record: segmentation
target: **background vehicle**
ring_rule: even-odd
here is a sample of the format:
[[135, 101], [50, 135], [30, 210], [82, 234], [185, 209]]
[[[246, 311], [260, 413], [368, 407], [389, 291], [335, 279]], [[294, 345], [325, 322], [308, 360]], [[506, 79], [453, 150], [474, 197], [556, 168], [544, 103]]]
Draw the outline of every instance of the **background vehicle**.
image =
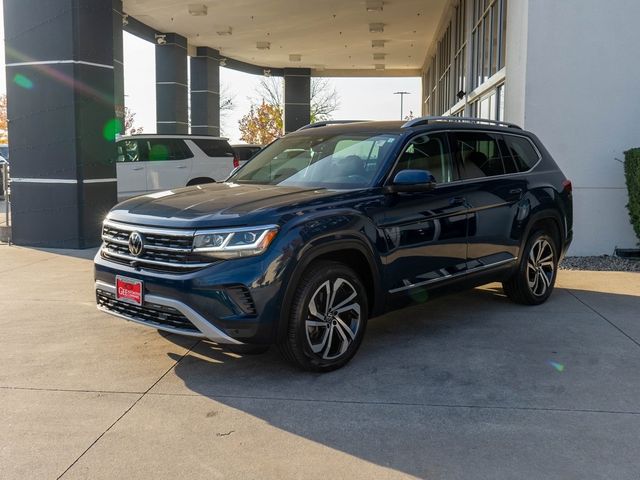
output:
[[315, 124], [273, 142], [224, 183], [135, 198], [113, 208], [104, 223], [102, 250], [95, 258], [96, 292], [100, 310], [170, 332], [200, 337], [252, 351], [276, 343], [286, 358], [306, 370], [327, 371], [344, 366], [355, 354], [363, 338], [368, 318], [430, 297], [436, 292], [501, 280], [506, 294], [519, 303], [534, 305], [546, 301], [554, 287], [558, 264], [572, 240], [572, 186], [536, 136], [511, 124], [454, 117], [427, 117], [406, 122], [357, 122], [339, 125]]
[[233, 169], [239, 165], [238, 158], [226, 139], [217, 137], [182, 135], [140, 135], [120, 137], [117, 142], [118, 155], [117, 162], [118, 196], [119, 200], [142, 194], [193, 185], [225, 180]]
[[231, 145], [233, 149], [240, 161], [240, 165], [249, 160], [259, 152], [263, 147], [259, 145], [251, 144], [235, 144]]

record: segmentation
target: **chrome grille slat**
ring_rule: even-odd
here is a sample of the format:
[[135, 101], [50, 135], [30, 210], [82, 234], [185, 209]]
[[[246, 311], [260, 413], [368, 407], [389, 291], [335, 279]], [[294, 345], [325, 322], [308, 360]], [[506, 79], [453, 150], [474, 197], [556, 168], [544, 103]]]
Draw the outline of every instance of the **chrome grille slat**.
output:
[[[200, 261], [190, 261], [192, 249], [194, 230], [171, 230], [162, 228], [154, 229], [150, 227], [137, 226], [111, 221], [104, 221], [102, 235], [103, 245], [101, 252], [103, 257], [112, 261], [138, 267], [160, 270], [179, 272], [183, 272], [209, 266], [212, 262], [204, 263]], [[142, 254], [135, 256], [129, 252], [129, 237], [133, 231], [140, 233], [144, 239], [144, 248]]]

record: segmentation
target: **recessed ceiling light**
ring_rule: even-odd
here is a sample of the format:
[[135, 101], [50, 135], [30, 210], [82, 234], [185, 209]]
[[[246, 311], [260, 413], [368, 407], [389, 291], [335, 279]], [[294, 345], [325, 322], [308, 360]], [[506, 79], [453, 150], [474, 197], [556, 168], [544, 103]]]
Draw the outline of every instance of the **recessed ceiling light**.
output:
[[375, 64], [375, 70], [385, 70], [385, 65], [383, 64]]
[[228, 27], [227, 29], [218, 31], [215, 33], [220, 36], [227, 36], [232, 35], [232, 27]]
[[384, 2], [381, 0], [367, 0], [366, 5], [366, 10], [369, 12], [379, 12], [383, 11], [383, 6]]
[[269, 50], [271, 46], [270, 42], [263, 41], [259, 41], [256, 45], [258, 50]]
[[302, 58], [303, 57], [299, 54], [290, 54], [289, 56], [289, 60], [292, 62], [300, 62]]
[[376, 61], [384, 61], [385, 59], [386, 54], [384, 53], [374, 53], [373, 56], [373, 60]]
[[370, 23], [369, 25], [369, 29], [370, 33], [380, 33], [384, 32], [384, 24], [382, 23]]
[[385, 44], [385, 40], [372, 40], [371, 44], [372, 48], [384, 48]]
[[189, 14], [193, 16], [206, 16], [208, 12], [208, 9], [206, 5], [200, 4], [189, 4], [188, 7]]

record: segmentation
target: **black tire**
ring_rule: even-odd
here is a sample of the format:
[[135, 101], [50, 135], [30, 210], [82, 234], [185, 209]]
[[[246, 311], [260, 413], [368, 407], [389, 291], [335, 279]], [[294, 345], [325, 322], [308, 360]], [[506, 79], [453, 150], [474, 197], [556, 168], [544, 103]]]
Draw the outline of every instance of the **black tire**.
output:
[[508, 297], [515, 302], [527, 305], [537, 305], [545, 302], [552, 293], [556, 281], [558, 266], [558, 248], [553, 236], [543, 230], [536, 230], [529, 238], [522, 253], [517, 271], [507, 280], [503, 282], [503, 290]]
[[[362, 282], [357, 274], [350, 268], [338, 262], [326, 261], [318, 261], [310, 265], [303, 275], [293, 297], [286, 336], [277, 346], [286, 360], [305, 370], [319, 372], [325, 372], [337, 369], [348, 363], [358, 350], [364, 336], [368, 317], [367, 294]], [[334, 301], [327, 310], [332, 297]]]
[[226, 345], [224, 348], [231, 352], [241, 355], [258, 355], [266, 353], [270, 347], [269, 345], [257, 345], [246, 344], [242, 345]]

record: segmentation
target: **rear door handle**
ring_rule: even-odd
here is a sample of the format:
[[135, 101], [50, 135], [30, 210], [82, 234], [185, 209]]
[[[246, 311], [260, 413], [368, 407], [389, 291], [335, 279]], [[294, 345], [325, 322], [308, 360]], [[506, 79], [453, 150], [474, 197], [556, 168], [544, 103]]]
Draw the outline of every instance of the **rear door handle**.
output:
[[179, 169], [184, 169], [188, 167], [185, 165], [180, 165], [176, 167]]
[[518, 195], [522, 194], [523, 190], [522, 188], [513, 188], [515, 189], [511, 189], [509, 192], [510, 195]]
[[133, 167], [132, 170], [136, 171], [143, 170], [144, 167]]

